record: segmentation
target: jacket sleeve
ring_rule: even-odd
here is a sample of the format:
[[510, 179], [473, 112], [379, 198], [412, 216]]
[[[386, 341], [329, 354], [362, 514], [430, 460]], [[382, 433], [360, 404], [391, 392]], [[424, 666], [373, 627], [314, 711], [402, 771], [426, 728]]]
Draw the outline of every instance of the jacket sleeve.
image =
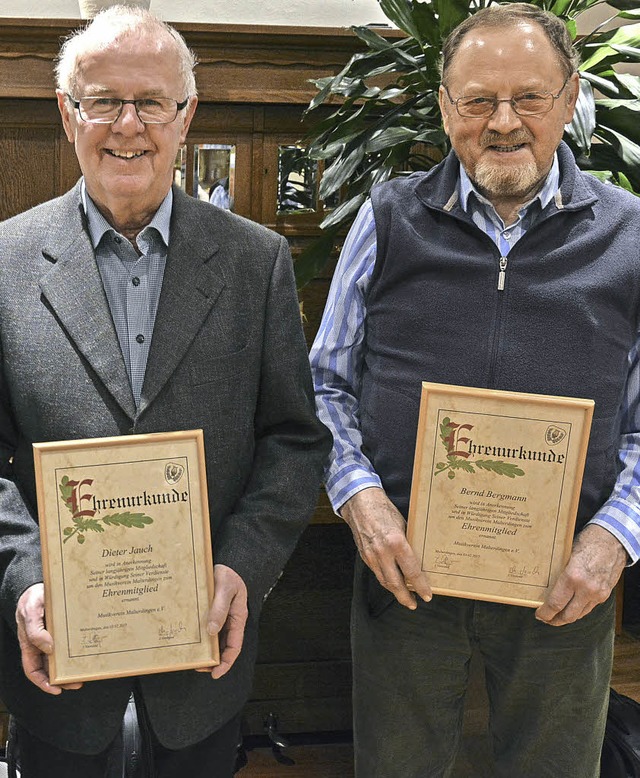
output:
[[[0, 367], [0, 607], [4, 618], [15, 629], [15, 609], [21, 593], [30, 586], [43, 580], [42, 571], [39, 529], [36, 520], [29, 509], [14, 473], [13, 458], [16, 446], [17, 433], [5, 387], [4, 372]], [[2, 363], [2, 353], [0, 349], [0, 366]]]
[[248, 586], [251, 602], [257, 605], [274, 584], [312, 513], [317, 501], [321, 476], [330, 445], [330, 434], [316, 417], [306, 345], [304, 339], [289, 247], [283, 237], [273, 268], [267, 295], [259, 392], [254, 422], [255, 448], [252, 472], [243, 495], [236, 505], [233, 513], [225, 518], [216, 542], [215, 561], [227, 565], [238, 572]]

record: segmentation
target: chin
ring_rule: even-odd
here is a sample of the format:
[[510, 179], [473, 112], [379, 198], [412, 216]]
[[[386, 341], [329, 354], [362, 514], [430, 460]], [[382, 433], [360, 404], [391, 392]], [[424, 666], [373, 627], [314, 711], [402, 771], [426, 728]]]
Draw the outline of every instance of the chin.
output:
[[536, 164], [532, 161], [527, 163], [518, 165], [494, 165], [482, 162], [477, 165], [473, 178], [474, 182], [482, 192], [499, 196], [514, 196], [523, 195], [529, 192], [537, 186], [540, 180], [540, 174]]
[[107, 184], [104, 189], [113, 197], [120, 198], [141, 197], [146, 195], [150, 192], [151, 186], [151, 182], [147, 180], [143, 180], [127, 178], [111, 182], [111, 185]]

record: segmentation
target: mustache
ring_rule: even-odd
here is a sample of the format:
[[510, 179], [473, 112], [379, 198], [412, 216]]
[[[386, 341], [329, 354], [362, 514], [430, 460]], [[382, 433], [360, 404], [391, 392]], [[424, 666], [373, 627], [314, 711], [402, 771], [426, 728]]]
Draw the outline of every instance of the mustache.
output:
[[519, 145], [531, 141], [531, 135], [526, 129], [522, 128], [508, 135], [489, 130], [485, 131], [482, 136], [480, 142], [483, 148], [496, 145], [506, 145], [504, 146]]

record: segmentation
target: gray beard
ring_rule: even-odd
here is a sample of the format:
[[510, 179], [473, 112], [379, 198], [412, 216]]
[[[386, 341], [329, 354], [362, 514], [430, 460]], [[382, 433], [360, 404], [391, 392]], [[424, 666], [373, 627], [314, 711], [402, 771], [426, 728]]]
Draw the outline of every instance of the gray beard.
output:
[[490, 164], [485, 161], [480, 161], [475, 169], [473, 179], [478, 188], [489, 196], [506, 197], [512, 197], [527, 194], [533, 190], [539, 182], [540, 176], [536, 164], [532, 161], [519, 166], [504, 166]]

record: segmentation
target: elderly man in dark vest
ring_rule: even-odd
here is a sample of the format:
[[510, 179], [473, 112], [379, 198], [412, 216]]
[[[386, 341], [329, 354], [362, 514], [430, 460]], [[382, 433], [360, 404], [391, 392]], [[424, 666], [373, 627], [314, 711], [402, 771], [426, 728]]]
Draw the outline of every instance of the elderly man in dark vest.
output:
[[[640, 554], [640, 508], [638, 504], [638, 315], [640, 299], [640, 201], [581, 172], [562, 139], [564, 124], [571, 121], [579, 89], [576, 55], [564, 24], [554, 16], [526, 3], [485, 8], [462, 23], [444, 44], [440, 108], [453, 150], [436, 169], [379, 185], [363, 207], [344, 246], [312, 358], [320, 417], [332, 430], [335, 441], [326, 483], [334, 507], [351, 527], [360, 555], [356, 570], [352, 620], [356, 770], [357, 778], [423, 778], [449, 775], [456, 756], [471, 653], [476, 647], [484, 661], [491, 712], [490, 724], [496, 775], [523, 778], [597, 778], [605, 723], [612, 658], [614, 614], [613, 589], [622, 572]], [[421, 381], [551, 395], [593, 398], [595, 411], [577, 519], [577, 532], [570, 559], [538, 609], [437, 595], [405, 537]]]

